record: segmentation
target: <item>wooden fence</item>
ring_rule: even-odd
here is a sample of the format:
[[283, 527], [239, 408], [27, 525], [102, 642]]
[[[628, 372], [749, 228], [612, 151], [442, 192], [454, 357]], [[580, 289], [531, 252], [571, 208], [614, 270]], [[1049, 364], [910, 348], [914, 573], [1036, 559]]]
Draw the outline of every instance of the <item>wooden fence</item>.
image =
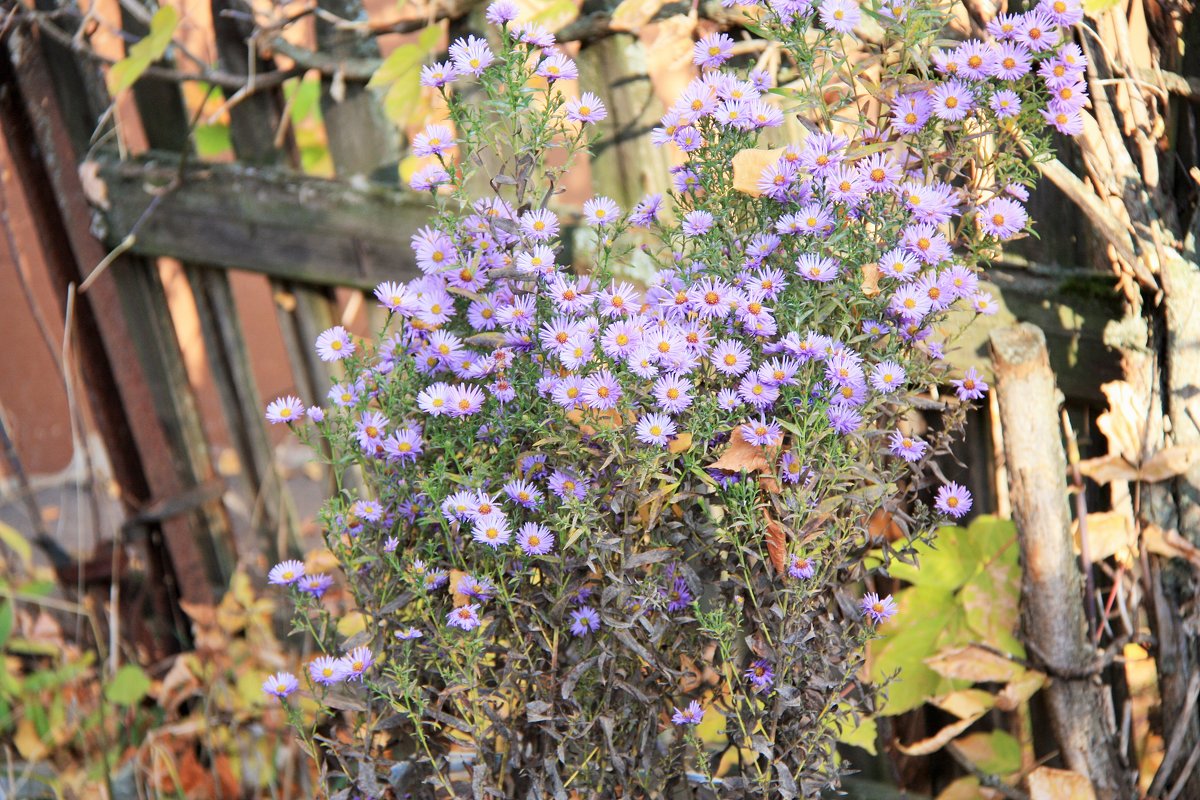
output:
[[[231, 269], [267, 275], [277, 296], [291, 298], [276, 309], [298, 394], [308, 403], [321, 401], [333, 377], [311, 348], [319, 332], [335, 323], [332, 287], [368, 290], [382, 279], [402, 280], [416, 273], [407, 243], [422, 222], [425, 207], [393, 182], [363, 180], [361, 176], [396, 175], [401, 138], [384, 116], [364, 70], [328, 70], [323, 77], [322, 105], [329, 147], [339, 180], [303, 175], [293, 142], [275, 137], [284, 102], [279, 84], [254, 92], [229, 108], [234, 164], [197, 163], [191, 152], [188, 113], [169, 65], [149, 73], [131, 89], [152, 152], [130, 159], [92, 138], [110, 103], [94, 59], [74, 46], [71, 15], [48, 0], [37, 0], [35, 11], [8, 13], [0, 71], [0, 116], [16, 174], [34, 211], [53, 283], [72, 327], [71, 345], [90, 411], [107, 448], [128, 520], [121, 533], [143, 544], [157, 614], [168, 640], [187, 638], [176, 602], [210, 603], [240, 559], [218, 477], [185, 368], [156, 261], [165, 256], [181, 261], [194, 298], [212, 382], [218, 388], [223, 416], [257, 509], [254, 544], [266, 562], [296, 551], [297, 512], [279, 475], [263, 422], [264, 399], [258, 390], [228, 276]], [[1061, 386], [1081, 409], [1100, 400], [1099, 383], [1119, 376], [1118, 366], [1103, 342], [1103, 327], [1118, 311], [1107, 274], [1082, 267], [1072, 224], [1042, 228], [1049, 243], [993, 270], [992, 279], [1005, 308], [994, 324], [1027, 319], [1046, 329]], [[593, 165], [596, 189], [627, 204], [665, 179], [665, 166], [645, 135], [663, 111], [650, 90], [637, 37], [606, 31], [604, 14], [580, 17], [580, 69], [613, 112]], [[259, 57], [250, 63], [245, 17], [227, 0], [211, 0], [222, 90], [232, 96], [254, 76], [278, 76], [281, 70]], [[378, 62], [375, 43], [317, 22], [317, 52], [334, 64]], [[982, 363], [989, 324], [976, 326], [953, 358], [961, 364]], [[358, 0], [320, 0], [319, 6], [344, 19], [362, 16]], [[970, 458], [991, 462], [992, 452], [986, 423], [969, 444]], [[138, 15], [123, 13], [124, 30], [134, 41], [147, 31]], [[994, 494], [984, 469], [971, 479], [985, 506]], [[1041, 195], [1034, 209], [1062, 202], [1052, 195]]]

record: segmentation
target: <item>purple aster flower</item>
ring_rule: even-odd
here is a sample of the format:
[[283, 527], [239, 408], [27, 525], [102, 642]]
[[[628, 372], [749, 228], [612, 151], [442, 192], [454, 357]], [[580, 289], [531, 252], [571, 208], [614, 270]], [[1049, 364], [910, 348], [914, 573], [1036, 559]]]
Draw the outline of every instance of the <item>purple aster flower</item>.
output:
[[305, 568], [303, 562], [296, 560], [287, 560], [275, 565], [268, 573], [268, 583], [273, 585], [286, 586], [294, 584], [305, 576]]
[[448, 613], [446, 619], [449, 626], [458, 628], [464, 631], [470, 631], [476, 628], [480, 625], [480, 619], [479, 614], [480, 608], [479, 604], [471, 603], [459, 607], [454, 609]]
[[667, 445], [678, 429], [673, 421], [668, 415], [657, 413], [650, 413], [641, 417], [637, 424], [635, 431], [637, 439], [643, 443], [655, 445], [662, 447]]
[[846, 405], [832, 405], [827, 410], [827, 417], [832, 428], [841, 435], [846, 435], [860, 428], [863, 422], [861, 414], [853, 407]]
[[583, 204], [583, 214], [587, 224], [599, 227], [603, 227], [614, 222], [619, 218], [621, 211], [616, 202], [609, 198], [600, 196], [590, 199]]
[[425, 157], [444, 154], [455, 146], [455, 141], [452, 131], [447, 126], [436, 124], [428, 126], [420, 133], [415, 136], [411, 144], [411, 153], [418, 157]]
[[299, 685], [295, 676], [287, 672], [277, 672], [266, 679], [262, 686], [264, 692], [277, 697], [282, 700], [297, 690]]
[[761, 410], [768, 408], [778, 399], [780, 391], [778, 387], [764, 381], [756, 373], [744, 377], [738, 387], [738, 394], [741, 399], [756, 409]]
[[949, 259], [953, 253], [945, 236], [939, 232], [936, 226], [931, 224], [919, 224], [907, 227], [902, 234], [902, 241], [905, 249], [924, 263], [930, 265], [935, 265]]
[[514, 502], [527, 509], [533, 509], [539, 506], [543, 498], [541, 491], [529, 481], [522, 479], [516, 479], [504, 484], [503, 489], [504, 493]]
[[517, 542], [522, 551], [527, 555], [546, 555], [552, 551], [555, 543], [554, 534], [545, 526], [538, 523], [530, 522], [522, 525], [517, 534]]
[[1047, 15], [1060, 26], [1070, 27], [1080, 22], [1083, 18], [1083, 9], [1079, 0], [1040, 0], [1036, 8]]
[[776, 420], [767, 421], [761, 418], [741, 425], [739, 429], [742, 439], [751, 445], [760, 446], [775, 446], [781, 444], [783, 433], [782, 428]]
[[652, 393], [658, 406], [668, 413], [675, 414], [682, 412], [692, 404], [691, 392], [693, 387], [691, 381], [677, 374], [672, 373], [658, 379], [653, 386]]
[[698, 149], [703, 145], [703, 140], [699, 131], [694, 126], [681, 126], [672, 134], [671, 139], [684, 153], [688, 153], [693, 152]]
[[451, 388], [448, 406], [448, 412], [450, 416], [455, 417], [469, 416], [478, 412], [487, 398], [479, 387], [471, 385], [458, 385]]
[[565, 114], [568, 120], [584, 123], [595, 123], [601, 121], [607, 117], [607, 110], [601, 99], [596, 95], [590, 92], [583, 92], [579, 98], [570, 100], [566, 105]]
[[473, 36], [469, 36], [465, 39], [459, 39], [450, 45], [449, 54], [455, 69], [460, 73], [471, 73], [477, 77], [481, 75], [485, 69], [495, 61], [495, 57], [486, 40]]
[[423, 450], [423, 441], [420, 434], [416, 431], [411, 429], [405, 429], [392, 434], [383, 441], [384, 451], [390, 460], [399, 462], [416, 461]]
[[443, 587], [448, 583], [449, 576], [447, 571], [443, 570], [431, 571], [424, 579], [424, 589], [427, 591], [434, 591]]
[[881, 599], [875, 592], [864, 594], [859, 607], [862, 614], [876, 624], [885, 622], [897, 613], [897, 608], [893, 598], [889, 595]]
[[999, 47], [992, 68], [993, 75], [1000, 80], [1011, 81], [1019, 80], [1030, 71], [1032, 62], [1030, 52], [1024, 45], [1014, 42], [1003, 42]]
[[551, 84], [557, 80], [574, 80], [578, 78], [578, 69], [574, 61], [561, 53], [553, 53], [538, 64], [536, 74], [544, 78]]
[[756, 693], [761, 693], [766, 692], [770, 688], [774, 681], [774, 674], [770, 662], [765, 659], [758, 659], [751, 664], [744, 674], [745, 678], [750, 681]]
[[861, 20], [861, 9], [854, 0], [823, 0], [819, 5], [818, 15], [823, 26], [827, 29], [845, 35], [852, 33], [853, 29]]
[[975, 105], [975, 95], [972, 89], [964, 82], [956, 79], [952, 79], [938, 85], [931, 90], [930, 97], [932, 101], [934, 115], [943, 121], [956, 122], [965, 119]]
[[890, 393], [902, 388], [906, 380], [906, 373], [902, 366], [894, 361], [883, 361], [875, 365], [872, 369], [870, 380], [871, 386], [881, 393]]
[[548, 487], [560, 499], [583, 499], [587, 496], [588, 483], [573, 473], [561, 470], [555, 470], [548, 479]]
[[322, 656], [311, 661], [308, 668], [309, 673], [313, 681], [323, 686], [327, 686], [339, 683], [347, 677], [348, 671], [341, 659], [328, 656]]
[[323, 361], [330, 362], [344, 359], [352, 355], [355, 351], [355, 346], [349, 333], [343, 326], [335, 326], [321, 333], [316, 341], [316, 352]]
[[798, 483], [805, 471], [805, 469], [799, 457], [792, 451], [787, 451], [780, 456], [779, 465], [779, 474], [782, 480], [786, 483], [793, 484]]
[[815, 562], [811, 559], [793, 554], [790, 559], [787, 571], [789, 576], [796, 579], [805, 580], [812, 578], [815, 573]]
[[731, 37], [724, 33], [712, 33], [702, 38], [693, 47], [693, 63], [703, 68], [715, 68], [720, 66], [731, 56], [733, 47], [735, 43]]
[[655, 193], [646, 195], [634, 208], [629, 215], [629, 223], [636, 227], [645, 227], [656, 221], [663, 202], [663, 195]]
[[857, 161], [855, 165], [858, 170], [859, 174], [866, 183], [868, 191], [879, 193], [890, 192], [897, 188], [903, 175], [903, 171], [899, 163], [888, 153], [878, 152]]
[[496, 0], [488, 6], [485, 14], [485, 18], [488, 23], [493, 25], [500, 26], [504, 25], [516, 19], [519, 14], [519, 8], [513, 0]]
[[963, 378], [950, 381], [955, 387], [958, 398], [963, 401], [982, 399], [988, 390], [988, 384], [981, 379], [975, 367], [970, 367], [966, 372]]
[[889, 440], [889, 445], [891, 453], [909, 462], [918, 461], [924, 454], [928, 446], [925, 442], [914, 436], [904, 434], [902, 431], [894, 431]]
[[275, 400], [268, 405], [266, 411], [266, 419], [273, 424], [296, 422], [304, 418], [306, 411], [304, 404], [299, 398], [289, 395]]
[[1038, 109], [1040, 113], [1048, 124], [1064, 135], [1073, 136], [1082, 133], [1084, 127], [1082, 114], [1079, 110], [1056, 109]]
[[667, 602], [667, 610], [672, 613], [678, 613], [687, 610], [693, 602], [693, 596], [685, 578], [677, 575], [670, 579], [669, 587], [664, 587], [662, 593]]
[[538, 209], [527, 212], [521, 217], [520, 224], [521, 229], [526, 236], [535, 241], [546, 241], [555, 237], [559, 230], [559, 221], [556, 215], [548, 209]]
[[973, 503], [970, 492], [964, 487], [954, 482], [950, 482], [938, 489], [935, 501], [935, 508], [939, 511], [955, 518], [961, 518], [969, 512]]
[[1011, 90], [1000, 90], [995, 92], [989, 102], [989, 107], [1000, 120], [1015, 116], [1020, 113], [1022, 105], [1019, 95]]
[[455, 588], [458, 593], [483, 602], [491, 599], [495, 594], [495, 589], [489, 581], [469, 575], [463, 575]]
[[598, 630], [601, 624], [599, 613], [591, 607], [584, 606], [571, 611], [571, 621], [570, 632], [577, 637], [582, 637], [590, 634]]
[[422, 638], [424, 634], [421, 629], [414, 627], [409, 627], [405, 629], [399, 629], [395, 631], [395, 636], [398, 640], [405, 641], [410, 641]]
[[981, 229], [986, 234], [1001, 239], [1007, 239], [1011, 238], [1024, 229], [1028, 221], [1028, 216], [1022, 205], [1015, 200], [1005, 197], [995, 197], [982, 207], [979, 211], [976, 218]]
[[602, 369], [585, 379], [582, 394], [582, 398], [585, 405], [594, 409], [605, 410], [615, 408], [622, 395], [622, 387], [615, 377], [606, 369]]
[[458, 70], [449, 62], [437, 62], [422, 67], [419, 80], [420, 86], [440, 88], [454, 81], [458, 76]]
[[368, 647], [361, 646], [353, 649], [341, 659], [343, 665], [346, 671], [345, 680], [361, 680], [362, 676], [374, 663], [374, 655]]
[[694, 210], [685, 214], [682, 225], [682, 229], [685, 235], [694, 237], [706, 234], [712, 227], [714, 223], [714, 219], [712, 214], [708, 212], [700, 210]]
[[495, 549], [505, 544], [510, 540], [511, 532], [508, 521], [505, 516], [497, 511], [480, 517], [474, 523], [472, 534], [473, 540]]
[[399, 539], [395, 536], [389, 536], [384, 542], [382, 549], [386, 553], [395, 553], [399, 546]]
[[911, 93], [898, 96], [891, 106], [892, 126], [897, 132], [903, 135], [910, 135], [919, 132], [925, 125], [932, 114], [932, 104], [927, 95], [920, 93]]
[[675, 707], [672, 719], [673, 724], [678, 726], [691, 725], [698, 725], [703, 721], [704, 711], [699, 701], [692, 701], [684, 711]]
[[1020, 19], [1020, 15], [1003, 13], [998, 15], [988, 22], [987, 27], [988, 33], [999, 41], [1008, 41], [1014, 38], [1019, 27]]
[[1053, 49], [1061, 41], [1061, 33], [1054, 19], [1039, 8], [1027, 13], [1022, 18], [1015, 35], [1015, 40], [1023, 44], [1033, 51], [1040, 52]]
[[333, 579], [330, 575], [319, 573], [320, 574], [305, 575], [299, 579], [296, 585], [299, 590], [316, 598], [320, 599], [333, 584]]
[[717, 399], [718, 407], [726, 411], [735, 411], [741, 406], [742, 402], [740, 397], [736, 389], [726, 388], [720, 390], [717, 395]]
[[920, 270], [920, 265], [914, 255], [897, 248], [889, 251], [882, 256], [879, 262], [880, 271], [883, 276], [903, 280], [908, 280], [914, 277]]
[[514, 27], [519, 33], [518, 37], [520, 42], [544, 50], [554, 46], [557, 38], [542, 25], [535, 23], [524, 23]]
[[325, 418], [325, 412], [322, 407], [315, 405], [306, 410], [310, 419], [315, 423], [323, 422]]
[[351, 514], [360, 519], [370, 522], [376, 522], [380, 520], [383, 514], [383, 510], [380, 504], [371, 500], [358, 500], [351, 506]]
[[976, 81], [982, 80], [989, 76], [992, 72], [996, 54], [989, 45], [977, 39], [970, 39], [960, 44], [957, 49], [960, 67], [958, 74], [963, 78]]
[[805, 254], [796, 259], [795, 265], [800, 275], [807, 280], [814, 282], [829, 282], [838, 277], [839, 266], [836, 260], [828, 257], [815, 254]]

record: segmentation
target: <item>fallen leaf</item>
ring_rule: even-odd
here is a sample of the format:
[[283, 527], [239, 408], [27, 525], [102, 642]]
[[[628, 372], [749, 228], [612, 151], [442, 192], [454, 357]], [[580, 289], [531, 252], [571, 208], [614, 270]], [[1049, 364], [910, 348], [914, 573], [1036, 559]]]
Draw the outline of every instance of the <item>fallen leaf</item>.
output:
[[986, 691], [978, 689], [966, 689], [952, 692], [944, 696], [933, 698], [930, 702], [939, 708], [961, 719], [977, 718], [995, 705], [996, 700], [995, 696]]
[[1123, 456], [1131, 463], [1140, 462], [1144, 438], [1145, 404], [1137, 389], [1126, 381], [1113, 381], [1101, 385], [1101, 389], [1108, 400], [1109, 408], [1097, 417], [1096, 424], [1109, 441], [1109, 449], [1112, 453]]
[[924, 659], [924, 663], [931, 669], [944, 677], [979, 682], [1008, 682], [1018, 676], [1024, 670], [1021, 666], [1008, 659], [975, 645], [969, 645], [943, 651]]
[[[1105, 511], [1103, 512], [1088, 512], [1086, 521], [1087, 527], [1089, 558], [1093, 564], [1112, 556], [1136, 550], [1137, 542], [1136, 532], [1129, 514], [1121, 511]], [[1081, 538], [1078, 519], [1072, 522], [1072, 534], [1074, 539], [1076, 552], [1081, 552]]]
[[877, 297], [880, 293], [879, 285], [880, 275], [880, 271], [877, 263], [871, 263], [863, 264], [861, 268], [863, 276], [861, 287], [864, 295], [869, 298]]
[[1003, 711], [1014, 711], [1023, 703], [1027, 701], [1033, 694], [1044, 686], [1046, 682], [1046, 675], [1040, 671], [1030, 670], [1008, 683], [996, 697], [996, 707]]
[[1138, 470], [1121, 455], [1110, 454], [1104, 456], [1084, 460], [1079, 463], [1079, 468], [1082, 474], [1103, 485], [1116, 481], [1136, 481], [1139, 476]]
[[1188, 472], [1196, 463], [1200, 462], [1200, 446], [1194, 445], [1173, 445], [1159, 451], [1141, 465], [1140, 477], [1144, 482], [1151, 483], [1163, 481]]
[[764, 510], [764, 515], [766, 523], [766, 538], [768, 553], [772, 564], [778, 574], [783, 574], [787, 564], [787, 536], [783, 525], [778, 521], [772, 518]]
[[623, 0], [613, 12], [609, 24], [610, 29], [616, 31], [637, 32], [655, 16], [664, 4], [664, 0]]
[[764, 449], [745, 440], [739, 427], [731, 435], [730, 444], [718, 460], [708, 466], [712, 468], [735, 472], [746, 471], [766, 471], [770, 469], [770, 464], [764, 454]]
[[927, 755], [936, 752], [968, 728], [985, 713], [980, 713], [946, 726], [932, 736], [907, 745], [897, 742], [897, 749], [904, 754], [912, 756]]
[[1042, 766], [1030, 773], [1027, 780], [1031, 800], [1095, 800], [1095, 795], [1090, 782], [1086, 777], [1075, 772]]
[[451, 569], [449, 572], [448, 588], [452, 595], [453, 607], [458, 608], [469, 604], [473, 601], [469, 596], [458, 591], [460, 580], [468, 574], [462, 571]]
[[758, 197], [762, 195], [762, 191], [757, 187], [764, 169], [776, 163], [783, 154], [784, 149], [749, 149], [743, 150], [735, 155], [732, 160], [733, 178], [733, 185], [735, 189], [752, 197]]
[[23, 717], [18, 724], [16, 733], [12, 740], [22, 758], [31, 762], [41, 760], [49, 754], [49, 750], [38, 735], [33, 721], [27, 717]]
[[1150, 524], [1144, 528], [1142, 534], [1147, 550], [1161, 556], [1182, 558], [1200, 568], [1200, 549], [1195, 546], [1185, 539], [1174, 529], [1165, 530], [1156, 525]]
[[673, 454], [679, 454], [685, 452], [691, 448], [693, 441], [693, 435], [689, 432], [682, 432], [672, 438], [668, 444], [668, 451]]

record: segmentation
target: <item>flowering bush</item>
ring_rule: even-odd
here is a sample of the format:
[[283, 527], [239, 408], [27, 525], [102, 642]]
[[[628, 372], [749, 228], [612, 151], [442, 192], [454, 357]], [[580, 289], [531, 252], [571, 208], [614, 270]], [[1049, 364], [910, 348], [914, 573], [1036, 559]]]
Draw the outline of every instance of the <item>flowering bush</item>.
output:
[[[686, 780], [749, 796], [808, 796], [836, 783], [835, 739], [873, 700], [854, 680], [875, 625], [897, 612], [891, 597], [861, 591], [870, 515], [884, 509], [913, 542], [972, 508], [968, 491], [941, 479], [935, 462], [987, 386], [973, 369], [954, 381], [954, 399], [929, 390], [948, 380], [940, 322], [955, 304], [989, 314], [995, 302], [977, 288], [980, 264], [1028, 226], [1022, 203], [1045, 125], [1073, 133], [1085, 98], [1082, 53], [1061, 32], [1082, 16], [1075, 0], [1046, 0], [1028, 14], [996, 17], [986, 39], [933, 49], [950, 12], [925, 0], [896, 0], [861, 8], [851, 0], [773, 1], [750, 28], [789, 54], [794, 81], [776, 89], [771, 73], [727, 71], [736, 41], [720, 32], [695, 43], [696, 76], [652, 135], [679, 155], [670, 196], [649, 195], [627, 213], [603, 196], [585, 202], [581, 222], [594, 243], [581, 274], [561, 263], [564, 222], [550, 207], [567, 167], [607, 112], [597, 95], [562, 91], [578, 70], [542, 27], [516, 22], [516, 7], [502, 0], [488, 9], [493, 41], [470, 36], [449, 46], [449, 61], [425, 66], [421, 81], [443, 93], [450, 117], [414, 138], [411, 152], [429, 161], [411, 180], [436, 206], [435, 220], [412, 239], [420, 279], [377, 287], [390, 321], [372, 344], [334, 327], [316, 341], [319, 356], [345, 366], [325, 408], [282, 397], [267, 415], [330, 447], [340, 488], [321, 519], [368, 629], [344, 642], [320, 599], [331, 579], [289, 561], [272, 570], [271, 581], [294, 591], [298, 622], [324, 649], [302, 681], [315, 697], [348, 716], [304, 735], [326, 755], [331, 786], [365, 795], [556, 797], [656, 796]], [[944, 414], [940, 431], [922, 440], [908, 422], [914, 407]], [[263, 687], [287, 702], [302, 682], [276, 674]], [[797, 117], [808, 133], [800, 142], [779, 141], [785, 117]], [[635, 286], [633, 264], [650, 260], [658, 268], [649, 286]], [[876, 25], [873, 41], [851, 49], [856, 28]]]

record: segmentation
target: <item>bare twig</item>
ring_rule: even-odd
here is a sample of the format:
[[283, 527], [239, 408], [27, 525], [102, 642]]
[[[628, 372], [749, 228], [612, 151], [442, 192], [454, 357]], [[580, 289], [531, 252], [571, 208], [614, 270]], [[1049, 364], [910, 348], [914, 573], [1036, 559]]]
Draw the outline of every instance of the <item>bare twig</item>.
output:
[[[1176, 722], [1162, 761], [1148, 790], [1148, 796], [1158, 796], [1171, 776], [1189, 727], [1200, 691], [1200, 672], [1193, 672], [1190, 679], [1183, 712]], [[1179, 782], [1185, 782], [1191, 768], [1181, 770]]]

